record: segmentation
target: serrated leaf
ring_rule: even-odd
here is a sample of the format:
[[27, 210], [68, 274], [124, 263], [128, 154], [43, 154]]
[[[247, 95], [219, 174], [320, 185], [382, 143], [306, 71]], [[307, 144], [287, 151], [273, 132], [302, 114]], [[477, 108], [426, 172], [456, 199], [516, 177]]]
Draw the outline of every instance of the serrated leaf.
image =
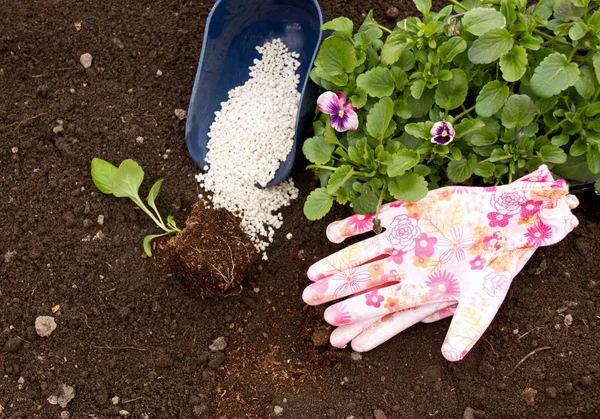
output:
[[370, 110], [367, 116], [366, 131], [373, 137], [380, 140], [384, 137], [394, 113], [394, 105], [392, 100], [388, 97], [384, 97], [377, 102]]
[[131, 159], [125, 159], [119, 166], [115, 175], [113, 185], [113, 195], [117, 197], [127, 197], [135, 199], [139, 198], [138, 192], [144, 177], [144, 172], [142, 168], [138, 163]]
[[447, 173], [448, 177], [452, 182], [457, 183], [462, 183], [473, 175], [477, 159], [474, 154], [470, 154], [467, 158], [459, 160], [454, 160], [449, 162], [447, 168]]
[[529, 125], [535, 117], [537, 113], [537, 108], [529, 96], [525, 95], [512, 95], [507, 100], [502, 112], [501, 119], [503, 125], [507, 128], [520, 128]]
[[407, 74], [402, 68], [394, 66], [390, 69], [390, 73], [395, 84], [395, 88], [398, 89], [403, 89], [408, 82], [409, 80]]
[[362, 214], [372, 214], [376, 212], [379, 199], [378, 194], [372, 191], [370, 187], [363, 187], [359, 196], [355, 198], [352, 202], [352, 207], [355, 213]]
[[328, 183], [326, 190], [329, 195], [334, 195], [343, 184], [347, 182], [352, 176], [354, 172], [351, 166], [347, 165], [342, 165], [333, 172], [329, 178]]
[[356, 80], [358, 87], [366, 92], [370, 96], [380, 98], [391, 95], [394, 90], [394, 81], [388, 68], [384, 67], [376, 67], [358, 76]]
[[434, 122], [428, 121], [427, 122], [411, 123], [405, 125], [405, 131], [412, 136], [417, 138], [424, 139], [429, 139], [431, 136], [430, 132]]
[[566, 22], [574, 20], [578, 20], [583, 17], [584, 9], [576, 6], [571, 0], [557, 0], [554, 4], [553, 10], [555, 18]]
[[510, 51], [513, 46], [514, 41], [512, 35], [505, 29], [494, 29], [486, 33], [476, 40], [472, 44], [468, 51], [469, 60], [473, 63], [478, 64], [487, 64], [495, 61]]
[[506, 27], [506, 19], [503, 14], [491, 8], [483, 8], [477, 7], [466, 12], [462, 19], [462, 29], [476, 36], [480, 36], [491, 30]]
[[412, 115], [412, 110], [406, 101], [402, 100], [403, 99], [399, 99], [394, 102], [394, 114], [399, 117], [405, 119], [409, 119]]
[[463, 52], [467, 49], [467, 44], [465, 40], [458, 36], [451, 38], [440, 45], [438, 49], [438, 55], [440, 59], [444, 63], [448, 63], [452, 61], [457, 55]]
[[551, 97], [549, 98], [541, 98], [535, 101], [536, 107], [538, 111], [538, 115], [539, 113], [541, 115], [554, 108], [558, 102], [558, 97]]
[[401, 199], [407, 202], [415, 202], [423, 198], [427, 195], [428, 191], [427, 183], [423, 177], [411, 172], [409, 172], [390, 181], [388, 185], [388, 192], [397, 200]]
[[562, 149], [557, 146], [553, 145], [545, 145], [539, 150], [539, 154], [543, 161], [547, 163], [560, 164], [564, 163], [566, 161], [567, 157], [566, 153]]
[[580, 73], [579, 77], [575, 83], [574, 87], [581, 97], [587, 100], [593, 96], [597, 88], [596, 78], [595, 77], [594, 72], [591, 67], [586, 66], [582, 66], [580, 69]]
[[117, 167], [110, 163], [102, 159], [98, 158], [93, 158], [91, 162], [91, 169], [90, 171], [93, 182], [100, 191], [105, 194], [113, 194], [113, 185], [114, 181], [117, 171]]
[[519, 81], [526, 71], [528, 61], [527, 58], [527, 54], [524, 47], [516, 45], [508, 53], [501, 57], [499, 62], [504, 80], [511, 82]]
[[475, 165], [474, 171], [475, 175], [482, 177], [490, 177], [494, 175], [495, 167], [494, 163], [488, 162], [477, 162]]
[[356, 66], [356, 55], [354, 49], [345, 41], [337, 37], [332, 36], [324, 40], [319, 49], [317, 56], [317, 64], [326, 72], [333, 76], [346, 72], [347, 73], [351, 73]]
[[381, 29], [374, 26], [367, 29], [360, 31], [354, 35], [354, 40], [356, 45], [359, 45], [365, 47], [375, 42], [381, 42], [378, 40], [382, 37], [383, 33]]
[[327, 22], [321, 26], [321, 30], [325, 31], [326, 30], [330, 30], [342, 33], [344, 35], [351, 39], [353, 31], [353, 22], [349, 19], [345, 17], [339, 17]]
[[541, 46], [541, 40], [531, 35], [527, 35], [522, 37], [519, 39], [519, 44], [524, 47], [530, 50], [535, 51], [539, 50]]
[[420, 159], [419, 155], [416, 151], [407, 149], [402, 149], [394, 153], [392, 157], [393, 159], [392, 163], [387, 167], [387, 172], [388, 176], [392, 178], [403, 174], [417, 165]]
[[333, 202], [333, 198], [327, 193], [326, 188], [319, 188], [312, 191], [307, 198], [303, 210], [304, 213], [307, 218], [312, 221], [317, 220], [321, 218], [327, 214], [330, 210], [332, 206]]
[[329, 144], [325, 142], [324, 138], [320, 136], [316, 136], [307, 139], [304, 143], [302, 150], [305, 156], [309, 161], [315, 164], [326, 164], [330, 160], [335, 147], [333, 144]]
[[436, 104], [447, 111], [458, 108], [465, 101], [468, 91], [468, 80], [464, 71], [460, 69], [452, 69], [452, 79], [448, 81], [440, 81], [436, 89], [435, 98]]
[[476, 100], [476, 107], [475, 109], [477, 114], [484, 117], [490, 117], [502, 108], [510, 94], [510, 89], [502, 81], [490, 81], [481, 90]]
[[391, 65], [398, 61], [405, 49], [414, 43], [409, 38], [406, 34], [393, 34], [388, 37], [382, 47], [381, 52], [381, 60], [382, 64], [387, 65]]
[[535, 70], [530, 82], [532, 90], [540, 97], [548, 97], [556, 95], [576, 83], [580, 73], [576, 63], [569, 63], [567, 57], [558, 52], [554, 52], [546, 57]]

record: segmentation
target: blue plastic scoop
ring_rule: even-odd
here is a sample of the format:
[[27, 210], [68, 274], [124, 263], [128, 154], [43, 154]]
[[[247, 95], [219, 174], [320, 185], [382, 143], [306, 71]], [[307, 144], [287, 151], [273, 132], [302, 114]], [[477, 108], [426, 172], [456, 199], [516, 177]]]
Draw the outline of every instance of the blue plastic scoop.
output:
[[188, 149], [192, 157], [202, 168], [205, 164], [209, 129], [215, 118], [214, 112], [220, 110], [220, 103], [226, 101], [228, 91], [237, 86], [243, 85], [249, 78], [248, 69], [259, 55], [255, 48], [280, 37], [290, 51], [299, 53], [301, 65], [297, 72], [300, 76], [299, 90], [301, 94], [296, 123], [294, 145], [286, 160], [282, 162], [268, 186], [272, 186], [282, 181], [291, 171], [298, 146], [307, 123], [312, 120], [319, 88], [311, 82], [308, 76], [321, 41], [321, 33], [320, 28], [324, 21], [323, 15], [316, 0], [218, 0], [211, 10], [206, 23], [202, 51], [189, 106], [186, 130], [186, 140]]

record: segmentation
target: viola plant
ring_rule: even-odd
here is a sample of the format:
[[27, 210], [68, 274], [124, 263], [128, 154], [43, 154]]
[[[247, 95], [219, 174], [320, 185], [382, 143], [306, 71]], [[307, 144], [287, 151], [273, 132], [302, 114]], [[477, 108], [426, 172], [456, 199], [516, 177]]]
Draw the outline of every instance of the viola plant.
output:
[[319, 219], [327, 213], [334, 202], [351, 205], [355, 213], [377, 213], [382, 203], [397, 200], [416, 201], [424, 197], [429, 190], [452, 184], [499, 184], [509, 182], [546, 164], [556, 174], [569, 180], [591, 182], [600, 180], [600, 52], [600, 0], [542, 0], [528, 7], [526, 0], [455, 1], [437, 12], [431, 11], [431, 0], [413, 0], [422, 16], [403, 19], [390, 29], [378, 24], [371, 11], [356, 32], [350, 19], [339, 17], [322, 26], [332, 34], [321, 44], [310, 78], [324, 90], [318, 104], [320, 112], [314, 123], [314, 136], [305, 142], [302, 150], [319, 177], [321, 186], [309, 195], [303, 211], [309, 219]]
[[[129, 198], [156, 223], [156, 225], [165, 232], [158, 234], [153, 234], [145, 236], [143, 240], [143, 247], [146, 254], [151, 258], [152, 252], [151, 242], [156, 238], [181, 231], [176, 225], [173, 215], [168, 216], [165, 224], [156, 206], [155, 201], [164, 179], [160, 179], [154, 183], [149, 192], [147, 198], [148, 206], [143, 202], [139, 195], [139, 189], [144, 178], [144, 172], [142, 168], [138, 163], [131, 159], [126, 159], [117, 167], [110, 163], [99, 158], [93, 158], [91, 164], [91, 173], [92, 179], [97, 188], [104, 194]], [[148, 207], [149, 206], [155, 212], [153, 213]]]

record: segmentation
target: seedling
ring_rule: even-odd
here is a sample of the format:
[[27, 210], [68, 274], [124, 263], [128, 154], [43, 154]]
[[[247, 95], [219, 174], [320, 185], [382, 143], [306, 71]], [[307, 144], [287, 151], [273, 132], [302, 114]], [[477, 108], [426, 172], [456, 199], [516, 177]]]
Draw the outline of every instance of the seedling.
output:
[[[165, 224], [156, 206], [155, 201], [162, 185], [163, 179], [156, 181], [148, 193], [147, 200], [148, 206], [143, 202], [139, 195], [139, 189], [144, 178], [144, 172], [142, 168], [138, 163], [131, 159], [127, 159], [121, 162], [118, 168], [112, 164], [99, 158], [93, 158], [91, 164], [91, 175], [94, 183], [101, 192], [108, 195], [112, 194], [117, 197], [129, 198], [153, 220], [164, 232], [160, 234], [153, 234], [145, 236], [143, 240], [143, 247], [146, 254], [152, 258], [151, 242], [156, 238], [173, 233], [178, 233], [182, 231], [177, 227], [173, 216], [169, 215]], [[149, 206], [155, 212], [153, 213], [148, 207]]]

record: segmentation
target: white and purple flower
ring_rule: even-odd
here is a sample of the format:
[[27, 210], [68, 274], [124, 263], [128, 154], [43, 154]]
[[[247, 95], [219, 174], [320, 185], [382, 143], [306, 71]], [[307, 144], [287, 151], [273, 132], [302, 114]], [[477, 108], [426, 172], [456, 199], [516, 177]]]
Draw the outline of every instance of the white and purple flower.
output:
[[357, 110], [350, 101], [347, 101], [347, 96], [342, 92], [336, 93], [329, 91], [320, 95], [317, 101], [317, 105], [320, 111], [331, 116], [332, 127], [339, 132], [344, 132], [348, 130], [356, 130], [358, 127], [358, 117], [356, 112]]
[[431, 130], [431, 136], [432, 134], [431, 142], [441, 145], [446, 145], [450, 143], [454, 139], [455, 135], [455, 130], [449, 122], [443, 121], [439, 121], [434, 124]]

